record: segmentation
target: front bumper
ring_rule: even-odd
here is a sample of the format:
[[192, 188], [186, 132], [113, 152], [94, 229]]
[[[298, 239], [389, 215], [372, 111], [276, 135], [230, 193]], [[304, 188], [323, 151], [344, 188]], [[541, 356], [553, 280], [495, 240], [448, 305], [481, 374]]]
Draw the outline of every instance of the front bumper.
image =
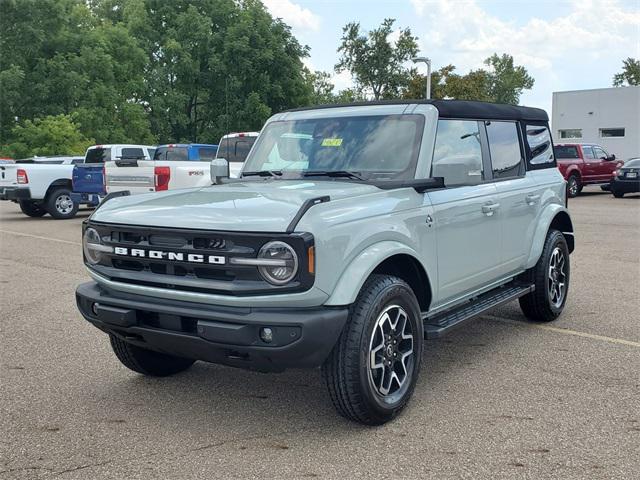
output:
[[[174, 300], [164, 300], [108, 290], [93, 282], [80, 284], [76, 291], [77, 305], [84, 318], [98, 328], [140, 347], [188, 358], [261, 371], [281, 371], [287, 368], [310, 368], [319, 366], [325, 360], [338, 338], [347, 319], [349, 309], [324, 307], [306, 308], [257, 308], [214, 306]], [[261, 340], [259, 334], [261, 327], [269, 327], [273, 333], [273, 341], [268, 344]]]
[[31, 199], [31, 193], [29, 188], [21, 187], [0, 187], [0, 200], [9, 200], [13, 201], [22, 200], [27, 200]]

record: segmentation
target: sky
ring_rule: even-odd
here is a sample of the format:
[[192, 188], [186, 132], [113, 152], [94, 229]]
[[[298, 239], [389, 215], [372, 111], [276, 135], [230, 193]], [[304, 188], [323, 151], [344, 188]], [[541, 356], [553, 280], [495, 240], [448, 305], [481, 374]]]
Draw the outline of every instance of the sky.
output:
[[[408, 28], [417, 37], [421, 55], [431, 58], [434, 70], [449, 64], [455, 65], [459, 74], [484, 66], [482, 61], [494, 53], [512, 55], [516, 64], [525, 66], [535, 80], [535, 86], [521, 96], [520, 104], [544, 108], [551, 114], [552, 92], [610, 87], [613, 75], [622, 70], [622, 61], [628, 57], [640, 58], [640, 0], [511, 0], [262, 0], [273, 16], [284, 19], [300, 42], [310, 47], [310, 57], [304, 61], [310, 69], [331, 72], [337, 91], [353, 83], [348, 73], [334, 74], [343, 25], [356, 20], [365, 31], [379, 26], [384, 18], [395, 18], [397, 29]], [[421, 72], [426, 73], [426, 65], [417, 66]]]

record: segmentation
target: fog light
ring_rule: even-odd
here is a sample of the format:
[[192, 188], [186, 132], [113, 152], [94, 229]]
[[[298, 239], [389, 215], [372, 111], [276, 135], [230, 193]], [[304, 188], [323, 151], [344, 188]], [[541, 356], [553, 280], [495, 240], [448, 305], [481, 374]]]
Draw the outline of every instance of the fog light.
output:
[[91, 305], [91, 309], [94, 315], [97, 316], [98, 316], [98, 303], [92, 303]]
[[272, 329], [267, 327], [264, 327], [260, 329], [260, 333], [259, 333], [261, 340], [265, 342], [266, 343], [271, 343], [273, 340], [273, 333]]

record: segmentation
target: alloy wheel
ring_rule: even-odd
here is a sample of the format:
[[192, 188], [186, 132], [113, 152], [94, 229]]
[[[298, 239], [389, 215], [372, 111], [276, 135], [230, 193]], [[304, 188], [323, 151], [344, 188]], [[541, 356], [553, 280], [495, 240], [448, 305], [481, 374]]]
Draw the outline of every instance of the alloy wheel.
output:
[[412, 326], [407, 312], [401, 306], [392, 305], [385, 308], [378, 317], [371, 338], [369, 350], [369, 379], [376, 393], [388, 401], [394, 402], [403, 395], [411, 381], [414, 359], [414, 346]]
[[64, 215], [70, 214], [73, 211], [74, 205], [73, 201], [70, 196], [66, 194], [62, 194], [57, 197], [55, 201], [55, 207], [58, 212]]
[[559, 247], [556, 247], [553, 251], [551, 255], [548, 270], [548, 289], [549, 301], [554, 307], [559, 308], [563, 303], [566, 293], [566, 283], [567, 279], [566, 272], [566, 262], [565, 255]]

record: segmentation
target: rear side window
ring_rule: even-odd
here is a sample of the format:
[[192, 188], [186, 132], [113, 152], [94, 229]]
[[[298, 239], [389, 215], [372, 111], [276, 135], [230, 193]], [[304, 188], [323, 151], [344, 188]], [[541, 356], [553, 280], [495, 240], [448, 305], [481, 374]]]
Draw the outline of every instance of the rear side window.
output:
[[111, 148], [94, 148], [87, 151], [85, 159], [85, 163], [103, 163], [111, 160]]
[[121, 154], [121, 158], [145, 158], [145, 156], [142, 148], [133, 148], [130, 147], [126, 148], [122, 148]]
[[198, 149], [199, 160], [202, 161], [208, 161], [213, 160], [216, 156], [217, 152], [217, 148], [210, 148], [202, 147]]
[[526, 133], [526, 141], [530, 153], [529, 160], [530, 165], [534, 168], [546, 168], [555, 166], [555, 160], [550, 131], [546, 125], [526, 125], [525, 129]]
[[[556, 157], [560, 159], [579, 159], [579, 154], [578, 150], [576, 146], [555, 146]], [[591, 156], [593, 153], [591, 150]], [[586, 155], [586, 149], [585, 152]]]
[[481, 183], [484, 179], [480, 133], [480, 123], [476, 121], [460, 120], [439, 120], [438, 125], [432, 165], [432, 177], [443, 177], [446, 187], [469, 185], [475, 185]]
[[520, 176], [524, 173], [522, 160], [523, 160], [517, 126], [516, 122], [508, 122], [489, 121], [485, 122], [494, 178], [504, 178]]

